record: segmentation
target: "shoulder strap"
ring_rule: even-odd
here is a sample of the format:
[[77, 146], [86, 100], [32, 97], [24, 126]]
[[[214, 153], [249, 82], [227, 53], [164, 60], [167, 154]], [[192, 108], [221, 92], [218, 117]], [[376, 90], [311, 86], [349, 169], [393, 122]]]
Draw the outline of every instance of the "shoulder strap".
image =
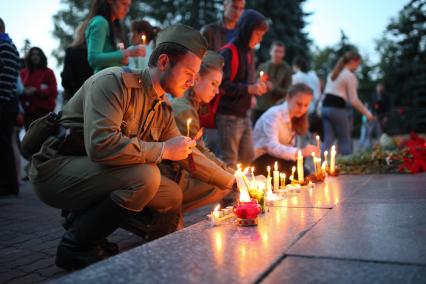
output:
[[232, 82], [235, 78], [237, 74], [239, 66], [239, 58], [237, 49], [234, 43], [229, 43], [225, 45], [220, 50], [229, 49], [231, 50], [232, 57], [231, 64], [231, 72], [230, 79]]

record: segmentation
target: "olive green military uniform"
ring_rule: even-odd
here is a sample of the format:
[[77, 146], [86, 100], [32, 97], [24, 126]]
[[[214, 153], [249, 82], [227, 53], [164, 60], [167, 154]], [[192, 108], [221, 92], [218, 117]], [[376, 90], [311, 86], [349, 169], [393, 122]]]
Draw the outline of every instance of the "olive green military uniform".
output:
[[[158, 210], [176, 209], [182, 203], [182, 192], [176, 183], [161, 175], [157, 165], [161, 161], [164, 148], [164, 141], [180, 135], [170, 109], [154, 91], [148, 69], [140, 75], [124, 73], [121, 67], [113, 67], [100, 72], [90, 78], [63, 109], [61, 124], [67, 128], [82, 129], [84, 136], [84, 145], [88, 156], [63, 156], [57, 154], [54, 145], [57, 139], [52, 137], [44, 143], [42, 150], [33, 157], [30, 178], [39, 197], [46, 203], [54, 207], [72, 209], [82, 209], [99, 199], [109, 194], [116, 203], [125, 208], [134, 211], [139, 211], [147, 205]], [[195, 148], [193, 154], [197, 170], [194, 174], [200, 180], [225, 189], [234, 178], [232, 174], [224, 175], [219, 167]], [[182, 167], [188, 168], [187, 160], [179, 162]]]
[[[188, 171], [184, 170], [183, 169], [179, 183], [183, 191], [183, 211], [186, 212], [205, 205], [218, 202], [230, 193], [230, 189], [224, 188], [216, 185], [217, 183], [213, 180], [207, 183], [197, 178], [192, 177]], [[186, 93], [184, 97], [174, 100], [172, 107], [174, 117], [178, 128], [183, 135], [187, 135], [187, 122], [188, 118], [191, 118], [190, 130], [189, 133], [190, 137], [194, 137], [200, 128], [199, 112], [200, 104], [194, 97], [192, 89]], [[215, 156], [205, 145], [203, 139], [199, 139], [197, 142], [197, 149], [206, 156], [209, 160], [213, 162], [215, 166], [213, 171], [217, 172], [216, 178], [223, 179], [233, 173], [232, 169], [226, 167], [226, 164]], [[168, 172], [171, 170], [163, 166], [160, 168]], [[181, 167], [173, 167], [176, 171], [181, 171]]]

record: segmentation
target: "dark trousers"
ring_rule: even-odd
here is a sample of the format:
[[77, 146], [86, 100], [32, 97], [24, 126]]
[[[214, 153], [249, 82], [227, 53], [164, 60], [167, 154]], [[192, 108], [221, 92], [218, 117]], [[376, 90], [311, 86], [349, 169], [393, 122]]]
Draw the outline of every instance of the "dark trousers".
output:
[[12, 138], [14, 126], [16, 121], [17, 111], [17, 101], [12, 101], [8, 102], [4, 101], [0, 101], [0, 195], [18, 194], [19, 190], [18, 177], [17, 179], [16, 163], [12, 143]]
[[[276, 162], [278, 163], [278, 169], [280, 172], [284, 172], [286, 175], [286, 185], [288, 182], [288, 178], [290, 177], [293, 165], [294, 166], [296, 166], [296, 170], [297, 168], [297, 163], [296, 161], [281, 159], [275, 157], [268, 154], [264, 154], [256, 159], [253, 163], [253, 165], [258, 173], [266, 175], [267, 171], [267, 166], [271, 166], [271, 173], [272, 173], [275, 161]], [[309, 169], [308, 171], [306, 167], [304, 167], [304, 173], [305, 177], [309, 175]], [[294, 177], [296, 180], [297, 178], [297, 170], [296, 171]]]

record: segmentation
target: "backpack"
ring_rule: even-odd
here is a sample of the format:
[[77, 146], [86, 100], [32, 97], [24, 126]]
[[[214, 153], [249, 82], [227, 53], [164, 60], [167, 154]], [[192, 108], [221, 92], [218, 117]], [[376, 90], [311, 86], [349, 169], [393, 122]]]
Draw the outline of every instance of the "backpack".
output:
[[[200, 117], [200, 123], [201, 127], [210, 128], [216, 128], [215, 118], [221, 97], [224, 93], [222, 91], [214, 97], [208, 104], [204, 105], [200, 108], [199, 119]], [[225, 49], [230, 49], [232, 54], [231, 69], [230, 80], [233, 81], [237, 75], [239, 64], [239, 59], [238, 52], [236, 46], [232, 43], [228, 43], [219, 50], [222, 51]]]

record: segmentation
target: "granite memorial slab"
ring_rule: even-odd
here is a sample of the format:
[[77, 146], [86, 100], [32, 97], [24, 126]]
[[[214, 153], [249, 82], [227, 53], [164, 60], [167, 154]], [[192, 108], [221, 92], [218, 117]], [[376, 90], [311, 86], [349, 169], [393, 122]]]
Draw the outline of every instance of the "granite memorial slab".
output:
[[318, 258], [296, 257], [291, 256], [286, 258], [261, 282], [266, 284], [287, 283], [364, 283], [368, 284], [373, 283], [385, 283], [389, 284], [393, 283], [397, 284], [404, 283], [424, 283], [426, 276], [426, 266], [403, 265], [384, 263], [366, 262], [330, 259]]
[[401, 204], [387, 204], [383, 203], [373, 204], [368, 203], [356, 204], [347, 203], [337, 206], [289, 250], [289, 254], [294, 255], [328, 257], [360, 260], [379, 261], [426, 265], [426, 243], [425, 239], [426, 233], [426, 205], [421, 203]]
[[245, 283], [254, 282], [277, 261], [283, 257], [288, 248], [310, 228], [320, 220], [330, 210], [300, 208], [270, 207], [265, 214], [260, 215], [257, 227], [239, 227], [231, 221], [212, 227], [209, 221], [203, 221], [187, 228], [88, 267], [80, 271], [59, 279], [54, 283], [207, 283]]
[[407, 175], [399, 174], [395, 174], [393, 175], [376, 175], [363, 186], [352, 196], [344, 201], [343, 203], [408, 203], [412, 202], [419, 203], [426, 202], [426, 174]]
[[356, 193], [360, 189], [367, 184], [371, 176], [340, 176], [338, 177], [327, 177], [325, 181], [320, 183], [316, 183], [313, 188], [302, 188], [299, 192], [295, 190], [286, 194], [284, 200], [274, 201], [274, 206], [279, 206], [295, 208], [318, 208], [331, 209], [339, 203], [345, 200]]

